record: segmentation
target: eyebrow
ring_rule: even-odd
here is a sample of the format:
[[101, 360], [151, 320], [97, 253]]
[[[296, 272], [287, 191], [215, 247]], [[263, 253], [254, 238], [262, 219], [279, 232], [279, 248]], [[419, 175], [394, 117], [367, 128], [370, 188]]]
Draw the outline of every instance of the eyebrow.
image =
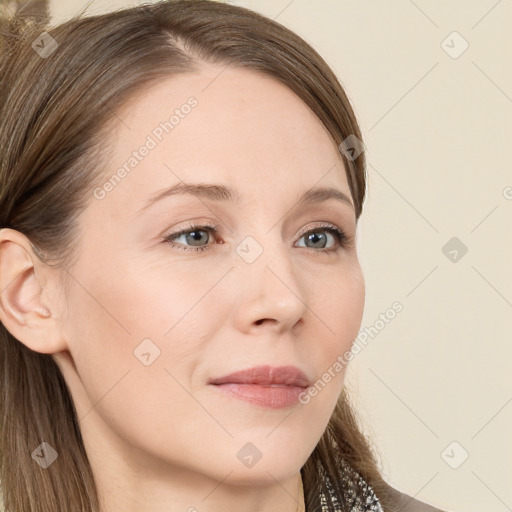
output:
[[[242, 199], [240, 193], [236, 190], [221, 184], [197, 183], [189, 183], [181, 182], [171, 187], [160, 191], [149, 199], [139, 212], [147, 208], [151, 205], [165, 198], [177, 195], [189, 194], [194, 196], [216, 201], [227, 201], [238, 202]], [[330, 187], [318, 187], [307, 190], [298, 200], [296, 204], [312, 204], [334, 199], [355, 208], [354, 207], [348, 195], [338, 189]]]

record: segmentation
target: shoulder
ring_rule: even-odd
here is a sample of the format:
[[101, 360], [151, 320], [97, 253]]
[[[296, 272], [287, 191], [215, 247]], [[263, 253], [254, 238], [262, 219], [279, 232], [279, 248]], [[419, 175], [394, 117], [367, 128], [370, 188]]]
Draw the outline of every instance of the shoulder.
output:
[[402, 512], [446, 512], [434, 506], [424, 502], [420, 501], [409, 495], [402, 492], [386, 483], [387, 489], [389, 493], [396, 501], [397, 510], [399, 510]]

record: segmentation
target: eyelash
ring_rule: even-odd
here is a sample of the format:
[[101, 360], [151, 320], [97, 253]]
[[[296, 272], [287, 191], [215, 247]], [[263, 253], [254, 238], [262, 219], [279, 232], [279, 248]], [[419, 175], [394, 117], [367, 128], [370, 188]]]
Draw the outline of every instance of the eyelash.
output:
[[[168, 243], [174, 248], [188, 252], [198, 252], [206, 250], [211, 244], [195, 247], [184, 246], [183, 244], [177, 244], [172, 241], [182, 235], [195, 231], [206, 231], [212, 233], [214, 236], [218, 234], [219, 226], [211, 224], [203, 225], [192, 224], [181, 230], [175, 233], [170, 234], [164, 237], [164, 243]], [[352, 238], [348, 236], [336, 226], [332, 224], [327, 224], [307, 231], [300, 235], [300, 239], [309, 234], [321, 231], [329, 232], [336, 240], [338, 247], [327, 249], [312, 249], [316, 254], [327, 253], [337, 253], [340, 249], [347, 248], [352, 242]], [[308, 247], [300, 247], [304, 249]]]

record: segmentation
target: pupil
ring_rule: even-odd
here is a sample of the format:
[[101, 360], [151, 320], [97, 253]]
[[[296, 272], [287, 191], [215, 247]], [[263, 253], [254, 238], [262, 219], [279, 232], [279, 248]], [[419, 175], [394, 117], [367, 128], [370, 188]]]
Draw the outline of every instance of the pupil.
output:
[[201, 233], [203, 233], [199, 230], [200, 231], [194, 231], [190, 232], [190, 236], [194, 239], [193, 240], [197, 242], [198, 240], [200, 243], [201, 239]]
[[315, 239], [316, 238], [318, 239], [325, 238], [325, 235], [319, 236], [317, 234], [313, 233], [314, 234], [309, 235], [309, 239], [313, 241], [314, 244], [315, 242], [314, 238]]

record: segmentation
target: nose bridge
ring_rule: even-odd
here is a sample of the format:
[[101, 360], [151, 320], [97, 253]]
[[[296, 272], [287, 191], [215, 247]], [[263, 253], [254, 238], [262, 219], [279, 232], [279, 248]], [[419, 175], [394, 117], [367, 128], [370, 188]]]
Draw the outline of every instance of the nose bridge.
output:
[[[262, 273], [261, 278], [268, 282], [278, 280], [276, 274], [297, 293], [299, 293], [298, 286], [292, 265], [292, 249], [287, 240], [283, 240], [283, 236], [278, 208], [272, 208], [270, 204], [262, 213], [261, 206], [248, 217], [258, 220], [249, 224], [245, 236], [238, 245], [236, 250], [243, 262], [250, 266], [254, 265]], [[259, 201], [258, 205], [265, 204]], [[259, 271], [255, 270], [257, 276]]]
[[[278, 223], [267, 222], [263, 221], [256, 224], [252, 224], [249, 229], [236, 248], [236, 252], [250, 274], [254, 273], [257, 279], [260, 273], [260, 278], [268, 280], [270, 276], [274, 275], [273, 271], [279, 274], [286, 274], [288, 277], [283, 276], [286, 282], [294, 281], [294, 272], [292, 266], [290, 248], [283, 238]], [[292, 282], [291, 286], [296, 286]]]

